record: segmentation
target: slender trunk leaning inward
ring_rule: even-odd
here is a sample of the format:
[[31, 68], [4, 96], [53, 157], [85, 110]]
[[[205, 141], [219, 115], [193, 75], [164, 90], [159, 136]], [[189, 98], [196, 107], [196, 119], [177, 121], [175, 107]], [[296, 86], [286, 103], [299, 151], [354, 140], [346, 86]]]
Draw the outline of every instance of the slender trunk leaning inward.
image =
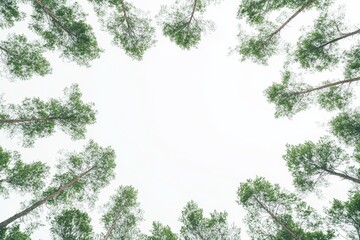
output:
[[5, 220], [1, 222], [0, 223], [0, 229], [5, 227], [14, 221], [26, 215], [35, 209], [46, 203], [47, 201], [51, 200], [57, 196], [62, 192], [65, 191], [74, 184], [80, 179], [87, 174], [96, 168], [95, 167], [94, 165], [93, 167], [82, 173], [66, 184], [62, 186], [57, 190], [51, 194], [38, 201], [34, 203], [29, 207], [20, 212]]
[[120, 2], [123, 14], [127, 27], [129, 30], [130, 35], [135, 35], [133, 28], [130, 22], [130, 20], [128, 14], [128, 10], [125, 4], [124, 0], [120, 0]]
[[267, 208], [262, 202], [255, 197], [254, 196], [255, 201], [259, 204], [261, 208], [265, 210], [277, 224], [278, 224], [287, 232], [294, 238], [292, 239], [298, 240], [302, 240], [294, 233], [293, 233], [291, 229], [282, 222], [268, 209]]
[[323, 169], [323, 170], [331, 175], [337, 176], [347, 180], [349, 180], [355, 183], [360, 184], [360, 179], [350, 176], [345, 174], [330, 170], [326, 169]]
[[57, 18], [57, 17], [53, 15], [49, 9], [39, 0], [34, 0], [35, 3], [39, 5], [42, 10], [62, 29], [69, 35], [76, 38], [76, 36], [74, 36], [72, 32], [65, 27]]
[[304, 94], [319, 90], [327, 88], [334, 86], [341, 85], [346, 83], [350, 83], [348, 84], [355, 82], [360, 81], [360, 77], [355, 77], [357, 78], [348, 79], [326, 84], [321, 86], [308, 89], [302, 91], [294, 92], [294, 94]]
[[105, 236], [103, 240], [108, 240], [108, 239], [110, 236], [113, 230], [116, 226], [116, 224], [119, 220], [121, 217], [121, 213], [119, 213], [115, 220], [113, 222], [110, 227], [107, 231]]
[[317, 0], [311, 0], [307, 2], [292, 15], [278, 28], [266, 37], [267, 42], [268, 41], [270, 40], [277, 34], [291, 21], [299, 14], [308, 7], [314, 2]]
[[18, 123], [35, 122], [42, 122], [56, 120], [61, 119], [65, 119], [61, 117], [48, 117], [46, 118], [35, 118], [19, 119], [0, 119], [0, 124], [3, 123]]
[[340, 37], [333, 39], [317, 47], [318, 48], [322, 48], [328, 45], [336, 42], [346, 38], [349, 37], [353, 36], [357, 34], [360, 34], [360, 29], [357, 30], [346, 34], [344, 34]]

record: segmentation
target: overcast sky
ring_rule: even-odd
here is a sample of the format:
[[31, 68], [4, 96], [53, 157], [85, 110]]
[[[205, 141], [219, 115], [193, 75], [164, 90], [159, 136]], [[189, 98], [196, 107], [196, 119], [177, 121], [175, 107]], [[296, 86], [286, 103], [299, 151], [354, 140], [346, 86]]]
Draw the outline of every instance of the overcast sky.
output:
[[[215, 22], [217, 30], [204, 36], [197, 49], [185, 52], [158, 32], [156, 46], [149, 50], [141, 62], [132, 60], [119, 48], [112, 46], [110, 37], [105, 32], [99, 32], [95, 17], [90, 15], [89, 20], [97, 30], [99, 43], [105, 50], [100, 59], [93, 61], [90, 68], [79, 67], [74, 63], [68, 63], [58, 58], [58, 53], [49, 54], [54, 72], [45, 78], [37, 77], [31, 80], [10, 82], [2, 77], [0, 84], [0, 91], [7, 103], [16, 103], [27, 97], [37, 96], [44, 99], [61, 97], [64, 88], [78, 82], [85, 101], [94, 102], [98, 111], [97, 123], [88, 128], [87, 139], [74, 142], [66, 135], [59, 132], [49, 138], [38, 140], [32, 149], [21, 148], [18, 139], [9, 140], [4, 133], [0, 131], [0, 143], [3, 148], [20, 151], [25, 161], [39, 160], [53, 165], [59, 157], [58, 150], [65, 149], [81, 151], [88, 139], [93, 139], [103, 146], [113, 146], [117, 155], [116, 179], [101, 192], [98, 206], [105, 202], [119, 185], [133, 185], [139, 192], [138, 198], [144, 211], [145, 220], [141, 227], [147, 234], [153, 220], [158, 221], [178, 231], [180, 225], [178, 221], [182, 209], [188, 201], [193, 200], [208, 213], [214, 210], [229, 212], [229, 220], [242, 228], [243, 239], [246, 239], [246, 228], [241, 221], [245, 214], [236, 203], [236, 192], [240, 182], [258, 176], [262, 176], [291, 190], [291, 177], [282, 159], [286, 143], [297, 144], [309, 140], [315, 141], [327, 131], [325, 123], [333, 115], [315, 108], [299, 114], [292, 119], [275, 119], [273, 106], [266, 102], [263, 92], [272, 82], [279, 81], [283, 58], [273, 58], [266, 67], [249, 62], [240, 62], [237, 54], [229, 55], [229, 49], [237, 44], [238, 23], [236, 13], [239, 1], [226, 1], [210, 8], [206, 16]], [[343, 181], [324, 191], [324, 200], [318, 202], [313, 195], [311, 203], [317, 207], [336, 196], [343, 198], [346, 194]], [[19, 209], [20, 197], [12, 197], [6, 200], [0, 200], [1, 220], [11, 216]], [[159, 11], [161, 5], [171, 1], [148, 1], [138, 0], [132, 2], [141, 9], [148, 10], [154, 15]], [[307, 20], [311, 12], [300, 16], [281, 35], [294, 37], [299, 32], [295, 27]], [[97, 232], [101, 231], [98, 223], [99, 210], [95, 209], [91, 214]], [[42, 228], [33, 239], [46, 239], [46, 228]], [[356, 7], [350, 7], [347, 11], [354, 16]], [[348, 4], [356, 6], [356, 0]], [[316, 83], [326, 79], [320, 78]]]

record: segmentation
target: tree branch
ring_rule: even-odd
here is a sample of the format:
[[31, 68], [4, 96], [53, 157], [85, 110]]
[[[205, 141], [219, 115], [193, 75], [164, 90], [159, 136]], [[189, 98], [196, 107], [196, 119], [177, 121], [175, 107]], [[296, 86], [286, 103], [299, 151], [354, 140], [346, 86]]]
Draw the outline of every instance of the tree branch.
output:
[[297, 240], [301, 240], [300, 237], [299, 237], [293, 233], [291, 229], [278, 219], [278, 217], [273, 214], [264, 204], [255, 197], [254, 196], [255, 201], [260, 205], [260, 207], [266, 211], [276, 223], [277, 223], [287, 232], [295, 239]]
[[340, 37], [333, 39], [317, 47], [318, 48], [322, 48], [328, 45], [336, 42], [348, 37], [355, 35], [360, 33], [360, 29], [357, 30], [349, 33], [344, 34]]
[[352, 83], [360, 80], [360, 77], [355, 77], [357, 78], [348, 79], [326, 84], [321, 86], [312, 88], [297, 92], [294, 92], [294, 94], [304, 94], [319, 90], [327, 88], [334, 86], [335, 86], [347, 83]]
[[80, 179], [84, 176], [88, 174], [90, 172], [95, 169], [96, 165], [89, 169], [75, 177], [75, 178], [66, 184], [62, 186], [57, 190], [51, 194], [44, 198], [34, 203], [29, 207], [18, 213], [0, 223], [0, 229], [5, 227], [14, 221], [26, 215], [35, 209], [46, 203], [47, 201], [51, 200], [57, 196], [62, 192], [65, 191], [74, 184]]
[[76, 38], [76, 36], [74, 36], [72, 32], [65, 27], [57, 18], [57, 17], [53, 15], [49, 9], [39, 0], [34, 0], [47, 15], [58, 25], [59, 25], [61, 29], [63, 29], [66, 33], [72, 37], [74, 37]]
[[65, 119], [65, 117], [49, 117], [47, 118], [35, 118], [19, 119], [0, 119], [0, 123], [21, 123], [30, 122], [47, 121], [62, 119]]
[[272, 38], [278, 33], [291, 21], [299, 14], [314, 2], [317, 0], [310, 0], [307, 2], [292, 15], [278, 28], [269, 35], [268, 35], [266, 39], [268, 42]]

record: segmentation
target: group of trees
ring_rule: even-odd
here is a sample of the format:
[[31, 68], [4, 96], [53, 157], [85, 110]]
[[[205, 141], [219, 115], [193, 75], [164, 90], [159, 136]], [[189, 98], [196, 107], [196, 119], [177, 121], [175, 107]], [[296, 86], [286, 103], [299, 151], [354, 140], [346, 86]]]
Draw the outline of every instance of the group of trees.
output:
[[[240, 55], [242, 61], [251, 60], [260, 64], [267, 64], [275, 54], [284, 53], [287, 58], [281, 81], [271, 85], [265, 92], [268, 101], [275, 105], [275, 117], [292, 117], [316, 103], [323, 109], [338, 112], [328, 123], [330, 136], [325, 136], [317, 142], [308, 141], [297, 145], [288, 145], [283, 158], [292, 176], [297, 192], [289, 192], [261, 177], [250, 179], [240, 184], [237, 194], [237, 203], [246, 210], [245, 222], [251, 239], [275, 239], [320, 240], [335, 239], [342, 234], [347, 239], [360, 239], [360, 110], [351, 108], [350, 102], [354, 97], [352, 86], [360, 79], [360, 42], [356, 40], [360, 33], [360, 29], [345, 25], [344, 17], [340, 14], [334, 15], [330, 10], [336, 0], [241, 0], [237, 13], [243, 29], [239, 35], [239, 44], [235, 49]], [[142, 233], [138, 225], [142, 218], [142, 211], [137, 200], [137, 192], [132, 186], [120, 186], [104, 208], [104, 214], [101, 219], [104, 227], [103, 233], [98, 234], [93, 231], [90, 215], [79, 209], [79, 205], [94, 206], [99, 191], [113, 179], [116, 164], [114, 150], [109, 147], [101, 147], [91, 139], [81, 152], [65, 152], [59, 162], [54, 173], [50, 178], [50, 166], [43, 162], [23, 162], [19, 153], [0, 148], [0, 196], [7, 197], [14, 192], [30, 195], [32, 200], [24, 205], [23, 209], [7, 219], [0, 219], [0, 240], [31, 239], [31, 228], [23, 230], [19, 220], [43, 211], [45, 205], [52, 214], [48, 216], [53, 239], [144, 239], [148, 240], [205, 239], [240, 239], [240, 228], [228, 223], [226, 212], [212, 212], [209, 217], [204, 217], [202, 209], [193, 201], [188, 202], [181, 213], [181, 228], [178, 234], [156, 221], [149, 235]], [[0, 53], [3, 70], [10, 79], [29, 79], [35, 75], [43, 76], [51, 72], [50, 64], [43, 54], [47, 51], [58, 51], [62, 57], [81, 65], [89, 66], [90, 61], [99, 57], [103, 50], [98, 45], [94, 31], [86, 21], [86, 15], [78, 2], [70, 3], [66, 0], [7, 0], [0, 3], [0, 28], [9, 31], [18, 21], [27, 21], [29, 29], [40, 37], [32, 43], [24, 34], [10, 34], [0, 41]], [[24, 147], [32, 147], [36, 139], [52, 135], [59, 128], [74, 140], [84, 138], [87, 125], [95, 123], [96, 113], [93, 103], [84, 103], [78, 86], [74, 85], [64, 91], [65, 97], [46, 101], [36, 98], [26, 98], [19, 104], [7, 104], [0, 98], [0, 130], [7, 132], [9, 137], [19, 137]], [[133, 59], [141, 60], [144, 54], [155, 42], [155, 28], [148, 14], [124, 0], [89, 0], [104, 30], [112, 36], [113, 43], [121, 48]], [[164, 35], [183, 49], [190, 49], [198, 45], [205, 31], [213, 29], [214, 24], [203, 17], [207, 7], [217, 0], [178, 0], [173, 5], [162, 6], [157, 18]], [[325, 214], [318, 213], [301, 198], [307, 194], [329, 184], [329, 176], [353, 184], [346, 201], [335, 199], [326, 209]], [[313, 11], [318, 15], [312, 26], [306, 29], [295, 44], [285, 42], [280, 36], [289, 24], [306, 11]], [[318, 85], [308, 84], [300, 79], [302, 75], [295, 73], [293, 69], [315, 73], [343, 68], [343, 79], [332, 81], [327, 80]], [[32, 10], [31, 16], [20, 9], [29, 5]], [[252, 34], [247, 34], [246, 29], [251, 29]]]

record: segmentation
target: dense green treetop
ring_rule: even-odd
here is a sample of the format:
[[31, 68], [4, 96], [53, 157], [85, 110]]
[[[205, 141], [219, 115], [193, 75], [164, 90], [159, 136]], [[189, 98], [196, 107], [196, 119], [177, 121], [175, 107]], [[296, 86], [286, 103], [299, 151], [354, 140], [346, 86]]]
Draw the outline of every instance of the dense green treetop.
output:
[[262, 177], [258, 177], [254, 180], [250, 179], [245, 182], [241, 183], [237, 193], [238, 197], [238, 203], [245, 208], [247, 215], [245, 221], [249, 229], [249, 234], [252, 239], [263, 240], [274, 239], [272, 240], [281, 239], [310, 239], [334, 239], [333, 231], [324, 227], [323, 219], [316, 213], [314, 209], [309, 206], [294, 194], [281, 189], [279, 185], [270, 183]]
[[147, 50], [155, 44], [155, 29], [151, 24], [151, 20], [148, 15], [148, 14], [136, 8], [134, 5], [123, 0], [88, 0], [93, 3], [97, 14], [104, 29], [110, 33], [113, 39], [114, 44], [123, 48], [126, 54], [135, 59], [140, 60], [142, 59], [145, 52]]
[[38, 98], [27, 98], [20, 104], [16, 104], [0, 105], [0, 128], [8, 132], [10, 137], [20, 135], [23, 139], [23, 146], [29, 147], [33, 145], [36, 139], [46, 137], [52, 135], [57, 128], [70, 135], [73, 140], [81, 139], [85, 138], [86, 129], [86, 125], [95, 123], [95, 117], [96, 113], [93, 103], [85, 103], [81, 100], [82, 95], [77, 84], [76, 84], [64, 90], [65, 97], [58, 99], [51, 99], [46, 102]]
[[353, 146], [360, 142], [360, 111], [357, 110], [353, 111], [343, 112], [334, 117], [330, 122], [331, 131], [337, 138], [341, 140], [345, 143], [349, 145]]
[[120, 239], [137, 240], [142, 239], [145, 237], [141, 232], [138, 225], [141, 220], [142, 222], [142, 212], [139, 207], [139, 203], [137, 200], [137, 191], [131, 186], [120, 186], [105, 207], [105, 213], [102, 217], [102, 221], [105, 227], [104, 240], [115, 240]]
[[293, 73], [289, 71], [285, 71], [283, 74], [281, 83], [274, 83], [269, 87], [264, 92], [269, 102], [275, 104], [275, 117], [286, 117], [291, 118], [297, 113], [305, 110], [309, 108], [312, 103], [317, 103], [320, 108], [330, 111], [335, 110], [346, 110], [351, 102], [352, 98], [352, 89], [344, 87], [343, 85], [359, 81], [360, 77], [344, 80], [331, 82], [325, 81], [319, 86], [313, 87], [305, 83], [296, 81]]
[[18, 213], [0, 223], [0, 228], [4, 228], [13, 222], [23, 217], [42, 206], [45, 204], [50, 207], [56, 207], [61, 208], [65, 206], [70, 207], [77, 204], [83, 204], [88, 203], [91, 207], [97, 198], [98, 192], [114, 178], [115, 160], [115, 155], [114, 150], [109, 147], [103, 148], [91, 140], [85, 147], [83, 151], [78, 153], [72, 152], [63, 153], [63, 159], [60, 159], [57, 168], [57, 172], [53, 177], [49, 185], [44, 191], [40, 191], [29, 205], [24, 209]]
[[158, 222], [153, 222], [151, 231], [151, 235], [148, 236], [144, 239], [149, 240], [177, 240], [179, 239], [177, 235], [174, 233], [172, 231], [169, 226], [165, 226]]
[[283, 156], [289, 170], [292, 174], [294, 178], [293, 181], [294, 185], [301, 191], [311, 191], [322, 185], [328, 185], [327, 176], [335, 176], [352, 182], [356, 184], [360, 184], [359, 166], [359, 162], [355, 161], [334, 141], [327, 137], [323, 137], [316, 143], [307, 140], [305, 143], [297, 145], [287, 145], [287, 150], [285, 155]]
[[49, 167], [45, 163], [39, 162], [26, 163], [21, 160], [19, 152], [11, 152], [4, 149], [0, 146], [0, 195], [8, 196], [9, 191], [17, 191], [23, 193], [34, 193], [44, 187], [46, 178], [49, 173]]
[[233, 240], [240, 239], [240, 229], [232, 225], [229, 225], [226, 212], [218, 212], [216, 211], [212, 212], [208, 218], [203, 216], [203, 209], [199, 208], [197, 204], [193, 201], [189, 201], [183, 209], [180, 221], [182, 224], [180, 231], [180, 239], [189, 240], [202, 240], [206, 239], [221, 240]]
[[18, 4], [21, 1], [13, 0], [5, 0], [0, 6], [0, 29], [3, 28], [8, 28], [14, 26], [15, 22], [19, 21], [23, 19], [25, 14], [24, 13], [20, 11]]
[[349, 194], [349, 199], [345, 202], [335, 199], [333, 200], [332, 205], [327, 211], [327, 213], [330, 219], [331, 223], [341, 228], [347, 235], [348, 239], [355, 240], [360, 239], [360, 195], [359, 191], [354, 191]]
[[20, 226], [17, 224], [18, 225], [14, 225], [8, 228], [0, 228], [0, 239], [3, 240], [31, 240], [30, 234], [26, 232], [24, 232], [20, 230]]
[[164, 36], [169, 37], [171, 41], [175, 42], [180, 48], [189, 50], [189, 49], [197, 46], [200, 41], [203, 34], [208, 30], [213, 29], [213, 24], [211, 21], [203, 19], [203, 14], [207, 6], [212, 3], [216, 2], [216, 0], [194, 0], [188, 1], [180, 0], [176, 0], [175, 4], [170, 6], [162, 6], [159, 16], [159, 22], [162, 28]]
[[43, 76], [51, 72], [50, 64], [43, 55], [45, 51], [40, 42], [29, 42], [25, 35], [12, 34], [5, 40], [0, 41], [0, 51], [1, 67], [4, 71], [6, 76], [10, 79], [20, 79], [25, 80], [37, 75]]
[[90, 25], [84, 21], [86, 14], [82, 11], [78, 3], [76, 3], [69, 5], [66, 0], [35, 0], [30, 2], [32, 2], [34, 11], [31, 17], [30, 28], [42, 37], [45, 43], [45, 47], [52, 50], [56, 49], [61, 52], [61, 56], [77, 63], [80, 65], [89, 65], [89, 61], [98, 58], [101, 50], [98, 46], [95, 36]]
[[94, 239], [94, 235], [89, 215], [85, 212], [83, 212], [78, 209], [65, 209], [51, 221], [51, 232], [54, 240], [89, 240]]

